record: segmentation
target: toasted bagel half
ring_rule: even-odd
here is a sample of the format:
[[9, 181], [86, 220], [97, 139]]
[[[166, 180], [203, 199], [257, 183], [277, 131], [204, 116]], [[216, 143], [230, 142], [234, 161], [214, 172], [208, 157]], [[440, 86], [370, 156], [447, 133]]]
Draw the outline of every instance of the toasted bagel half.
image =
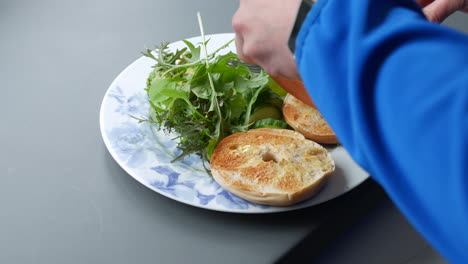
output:
[[300, 202], [316, 194], [324, 184], [326, 179], [335, 169], [335, 165], [330, 153], [324, 148], [315, 142], [308, 140], [300, 133], [285, 129], [261, 128], [233, 134], [223, 139], [215, 149], [210, 162], [211, 171], [215, 180], [225, 189], [245, 199], [256, 203], [279, 206], [285, 206]]
[[286, 122], [295, 130], [299, 132], [309, 139], [319, 143], [328, 144], [337, 144], [338, 140], [335, 134], [321, 114], [317, 109], [302, 102], [290, 94], [287, 94], [284, 100], [283, 107], [283, 115]]

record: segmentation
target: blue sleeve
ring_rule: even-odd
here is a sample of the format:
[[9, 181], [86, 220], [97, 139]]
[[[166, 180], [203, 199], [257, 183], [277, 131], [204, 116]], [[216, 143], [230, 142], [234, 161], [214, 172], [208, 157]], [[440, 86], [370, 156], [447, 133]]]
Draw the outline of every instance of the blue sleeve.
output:
[[427, 21], [416, 3], [410, 0], [319, 0], [307, 17], [300, 31], [296, 44], [296, 58], [299, 70], [310, 95], [352, 157], [378, 181], [416, 229], [451, 263], [467, 263], [468, 257], [468, 37], [454, 30]]

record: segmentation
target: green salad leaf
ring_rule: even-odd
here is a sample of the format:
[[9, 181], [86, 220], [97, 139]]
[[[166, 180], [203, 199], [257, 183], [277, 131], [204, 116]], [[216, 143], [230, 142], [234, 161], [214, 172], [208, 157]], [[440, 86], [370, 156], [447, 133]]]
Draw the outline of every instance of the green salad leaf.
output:
[[[220, 54], [233, 40], [226, 43], [210, 54], [206, 50], [206, 46], [209, 40], [196, 43], [184, 40], [185, 48], [174, 51], [169, 50], [168, 43], [163, 43], [153, 51], [148, 49], [143, 54], [155, 61], [154, 69], [147, 78], [146, 90], [151, 108], [148, 120], [140, 120], [155, 123], [157, 128], [174, 135], [178, 142], [178, 148], [182, 153], [174, 161], [195, 153], [208, 162], [216, 146], [226, 136], [253, 128], [256, 121], [251, 118], [255, 111], [266, 104], [281, 111], [282, 97], [269, 88], [270, 78], [268, 74], [262, 71], [258, 73], [250, 71], [247, 67], [238, 62], [235, 67], [229, 62], [233, 60], [239, 61], [237, 55], [231, 52]], [[275, 118], [281, 118], [276, 112]]]

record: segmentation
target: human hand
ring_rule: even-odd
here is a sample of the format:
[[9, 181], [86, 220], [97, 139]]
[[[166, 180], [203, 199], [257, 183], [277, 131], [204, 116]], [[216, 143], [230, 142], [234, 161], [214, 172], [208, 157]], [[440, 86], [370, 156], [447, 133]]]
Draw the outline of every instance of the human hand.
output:
[[239, 58], [245, 62], [259, 64], [269, 75], [283, 77], [298, 80], [300, 78], [292, 52], [288, 48], [287, 42], [295, 20], [298, 9], [300, 5], [301, 0], [240, 0], [240, 4], [239, 8], [234, 15], [232, 21], [232, 25], [236, 35], [236, 45]]
[[428, 19], [433, 22], [441, 23], [444, 20], [450, 15], [457, 11], [468, 12], [468, 0], [415, 0], [423, 9], [423, 11]]

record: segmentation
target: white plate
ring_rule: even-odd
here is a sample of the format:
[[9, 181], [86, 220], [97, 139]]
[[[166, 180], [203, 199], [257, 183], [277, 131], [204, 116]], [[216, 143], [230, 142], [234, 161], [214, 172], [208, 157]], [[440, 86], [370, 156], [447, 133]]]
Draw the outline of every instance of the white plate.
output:
[[[296, 205], [287, 207], [277, 207], [254, 204], [224, 190], [204, 170], [200, 159], [195, 156], [186, 157], [184, 161], [173, 163], [169, 162], [177, 155], [176, 143], [172, 140], [173, 136], [166, 135], [162, 132], [157, 132], [147, 123], [139, 123], [129, 115], [147, 118], [149, 107], [147, 96], [144, 90], [146, 86], [146, 80], [155, 62], [147, 57], [142, 57], [130, 65], [115, 79], [106, 92], [101, 106], [100, 117], [100, 124], [102, 136], [106, 146], [114, 159], [125, 171], [142, 184], [155, 191], [172, 199], [191, 205], [212, 210], [241, 213], [266, 213], [286, 211], [313, 206], [342, 195], [355, 187], [370, 176], [354, 162], [343, 147], [339, 146], [330, 150], [336, 164], [336, 172], [332, 175], [324, 188], [319, 194], [312, 198]], [[232, 33], [205, 36], [209, 41], [208, 49], [212, 51], [235, 37]], [[185, 47], [182, 41], [170, 44], [170, 50], [180, 49]], [[201, 42], [201, 37], [188, 39], [193, 43]], [[235, 45], [231, 44], [225, 52], [230, 50], [235, 52]]]

